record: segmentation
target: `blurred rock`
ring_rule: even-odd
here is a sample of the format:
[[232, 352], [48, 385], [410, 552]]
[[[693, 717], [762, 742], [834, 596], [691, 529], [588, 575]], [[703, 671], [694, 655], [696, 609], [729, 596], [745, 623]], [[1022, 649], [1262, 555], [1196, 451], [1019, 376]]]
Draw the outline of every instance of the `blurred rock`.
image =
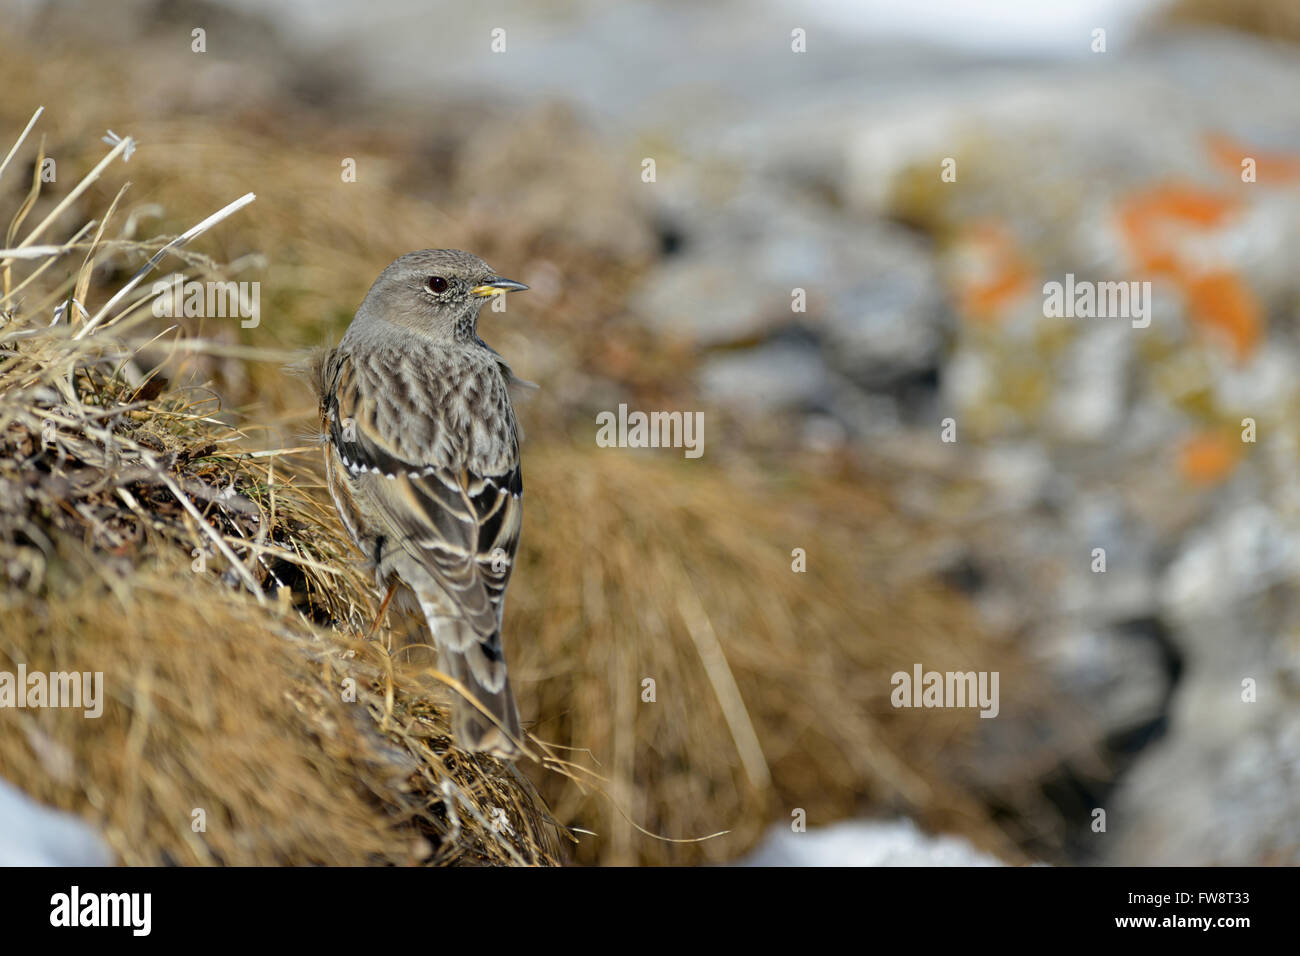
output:
[[729, 406], [741, 413], [758, 415], [781, 411], [801, 411], [822, 408], [828, 403], [831, 389], [830, 376], [820, 351], [815, 345], [796, 341], [780, 341], [737, 352], [720, 353], [706, 360], [700, 371], [701, 392], [709, 401]]
[[1131, 627], [1113, 627], [1087, 628], [1065, 624], [1057, 631], [1036, 636], [1034, 646], [1063, 688], [1068, 688], [1070, 697], [1087, 715], [1092, 724], [1106, 736], [1127, 734], [1160, 721], [1176, 679], [1164, 648], [1148, 634]]
[[749, 248], [670, 259], [650, 272], [632, 301], [633, 308], [657, 334], [703, 346], [717, 345], [762, 337], [792, 321], [790, 306], [791, 287], [737, 265], [753, 261], [754, 251]]
[[929, 244], [910, 232], [898, 227], [881, 224], [847, 231], [838, 238], [843, 245], [835, 279], [828, 291], [829, 302], [822, 328], [828, 352], [837, 368], [867, 388], [885, 387], [914, 374], [937, 367], [945, 347], [945, 330], [949, 321], [939, 277]]
[[[1123, 865], [1300, 865], [1300, 721], [1294, 687], [1274, 679], [1279, 662], [1257, 656], [1258, 646], [1271, 636], [1256, 633], [1242, 647], [1240, 622], [1219, 619], [1217, 626], [1196, 625], [1193, 629], [1222, 644], [1232, 664], [1196, 660], [1175, 704], [1171, 733], [1145, 756], [1123, 780], [1112, 802], [1113, 833], [1106, 838], [1105, 862]], [[1243, 702], [1241, 679], [1252, 676], [1260, 681], [1257, 702]]]
[[1050, 475], [1051, 465], [1043, 449], [1034, 442], [999, 442], [982, 450], [979, 463], [979, 473], [991, 493], [989, 505], [1000, 510], [1021, 511], [1031, 508], [1039, 501]]
[[1052, 399], [1051, 416], [1056, 433], [1063, 439], [1080, 442], [1098, 442], [1113, 434], [1123, 420], [1128, 402], [1127, 387], [1130, 371], [1130, 359], [1134, 342], [1131, 330], [1120, 324], [1096, 328], [1091, 334], [1083, 335], [1064, 361], [1057, 389]]
[[1268, 507], [1259, 503], [1247, 503], [1218, 517], [1213, 523], [1195, 531], [1168, 569], [1163, 582], [1162, 597], [1171, 615], [1188, 623], [1205, 612], [1232, 606], [1243, 599], [1267, 590], [1281, 581], [1294, 580], [1300, 572], [1300, 552], [1295, 543], [1299, 529], [1284, 521]]
[[828, 363], [867, 388], [882, 388], [936, 367], [943, 350], [948, 317], [936, 265], [929, 244], [910, 230], [881, 222], [853, 223], [840, 220], [835, 210], [778, 185], [756, 178], [746, 181], [733, 197], [706, 217], [683, 210], [665, 212], [683, 238], [681, 251], [647, 274], [633, 301], [634, 307], [656, 331], [707, 346], [761, 339], [791, 325], [817, 334], [825, 346]]

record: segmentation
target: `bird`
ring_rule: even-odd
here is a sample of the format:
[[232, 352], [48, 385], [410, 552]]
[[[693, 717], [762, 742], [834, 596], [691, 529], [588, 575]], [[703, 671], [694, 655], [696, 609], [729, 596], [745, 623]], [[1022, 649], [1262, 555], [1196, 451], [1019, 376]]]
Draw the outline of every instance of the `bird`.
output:
[[479, 257], [456, 249], [425, 249], [400, 256], [378, 276], [335, 349], [316, 349], [307, 370], [317, 393], [328, 490], [345, 529], [386, 593], [376, 625], [397, 593], [400, 607], [431, 631], [440, 669], [458, 683], [463, 695], [453, 703], [452, 733], [460, 749], [514, 760], [522, 750], [520, 719], [510, 684], [502, 637], [505, 599], [522, 531], [521, 434], [509, 393], [514, 385], [528, 386], [478, 334], [479, 311], [492, 297], [529, 288], [522, 283], [501, 277]]

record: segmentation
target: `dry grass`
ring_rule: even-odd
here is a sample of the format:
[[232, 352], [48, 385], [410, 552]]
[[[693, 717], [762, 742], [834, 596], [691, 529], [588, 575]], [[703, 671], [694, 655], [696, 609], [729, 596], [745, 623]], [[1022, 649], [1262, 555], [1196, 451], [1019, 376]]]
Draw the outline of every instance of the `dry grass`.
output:
[[[891, 514], [874, 491], [800, 473], [773, 479], [601, 450], [538, 449], [526, 455], [531, 484], [518, 580], [532, 582], [512, 597], [508, 633], [526, 721], [536, 715], [536, 736], [591, 751], [615, 801], [593, 798], [551, 779], [541, 783], [558, 816], [605, 835], [577, 847], [577, 858], [591, 863], [720, 862], [752, 848], [764, 828], [804, 808], [811, 826], [874, 811], [907, 812], [935, 827], [963, 833], [1012, 860], [1018, 853], [961, 783], [959, 755], [979, 723], [969, 711], [901, 715], [889, 706], [890, 674], [922, 660], [953, 668], [999, 668], [1008, 676], [1024, 671], [1013, 654], [982, 639], [967, 606], [924, 580], [900, 581], [895, 556], [921, 531]], [[646, 839], [631, 822], [660, 834], [682, 839], [728, 830], [722, 838], [681, 845]], [[793, 572], [791, 550], [807, 549], [808, 572]], [[654, 679], [655, 702], [644, 701], [642, 681]]]
[[1226, 27], [1267, 37], [1294, 42], [1300, 41], [1300, 12], [1293, 4], [1274, 0], [1177, 0], [1161, 13], [1161, 20], [1178, 25], [1213, 26]]
[[[15, 732], [0, 734], [0, 771], [40, 798], [93, 817], [126, 863], [554, 863], [559, 855], [556, 830], [529, 782], [511, 767], [451, 750], [444, 697], [421, 675], [395, 670], [383, 645], [359, 640], [376, 612], [369, 583], [357, 574], [328, 512], [289, 481], [275, 455], [240, 451], [243, 436], [220, 421], [217, 402], [199, 390], [177, 389], [137, 363], [140, 350], [163, 330], [130, 294], [94, 317], [81, 307], [102, 258], [142, 262], [170, 239], [106, 243], [114, 211], [82, 233], [94, 238], [21, 259], [43, 228], [38, 223], [20, 243], [26, 203], [16, 214], [3, 260], [4, 324], [0, 332], [0, 568], [4, 568], [4, 670], [103, 672], [108, 702], [100, 719], [58, 709], [4, 711]], [[206, 344], [173, 331], [169, 341], [202, 350]], [[53, 325], [49, 319], [55, 302], [70, 303]], [[195, 830], [196, 810], [203, 811], [206, 828]]]

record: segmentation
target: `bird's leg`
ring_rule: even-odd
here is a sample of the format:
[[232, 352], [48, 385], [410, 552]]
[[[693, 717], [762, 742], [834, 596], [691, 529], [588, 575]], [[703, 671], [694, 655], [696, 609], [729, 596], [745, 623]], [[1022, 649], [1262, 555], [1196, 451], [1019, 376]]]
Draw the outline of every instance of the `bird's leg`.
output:
[[380, 624], [384, 618], [388, 608], [389, 604], [393, 597], [398, 586], [399, 581], [395, 581], [390, 585], [386, 595], [382, 602], [377, 615], [368, 632], [365, 639], [368, 641], [372, 639]]

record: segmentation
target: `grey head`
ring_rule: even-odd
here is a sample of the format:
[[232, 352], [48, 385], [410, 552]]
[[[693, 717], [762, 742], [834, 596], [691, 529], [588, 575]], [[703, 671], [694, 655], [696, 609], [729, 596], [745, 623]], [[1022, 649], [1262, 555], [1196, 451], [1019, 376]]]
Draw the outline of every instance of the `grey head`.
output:
[[390, 331], [394, 326], [438, 342], [477, 342], [477, 322], [479, 310], [493, 296], [526, 289], [526, 285], [497, 275], [482, 259], [464, 251], [452, 249], [428, 249], [404, 254], [384, 270], [373, 284], [345, 336], [345, 341]]

